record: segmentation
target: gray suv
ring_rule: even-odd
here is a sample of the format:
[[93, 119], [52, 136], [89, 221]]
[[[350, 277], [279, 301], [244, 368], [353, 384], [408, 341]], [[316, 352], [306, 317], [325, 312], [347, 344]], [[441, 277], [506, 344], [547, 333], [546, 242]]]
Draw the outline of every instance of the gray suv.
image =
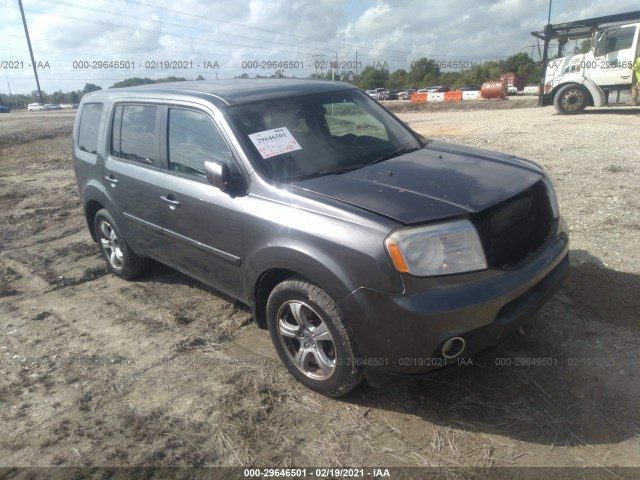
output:
[[361, 90], [343, 83], [292, 79], [243, 80], [186, 82], [104, 90], [83, 96], [73, 131], [74, 167], [89, 230], [112, 272], [126, 280], [141, 274], [152, 258], [201, 281], [250, 306], [257, 325], [268, 329], [278, 354], [292, 375], [305, 385], [330, 397], [345, 394], [363, 381], [380, 386], [399, 378], [411, 378], [487, 349], [519, 328], [558, 289], [568, 269], [568, 234], [551, 184], [540, 166], [515, 156], [425, 140]]

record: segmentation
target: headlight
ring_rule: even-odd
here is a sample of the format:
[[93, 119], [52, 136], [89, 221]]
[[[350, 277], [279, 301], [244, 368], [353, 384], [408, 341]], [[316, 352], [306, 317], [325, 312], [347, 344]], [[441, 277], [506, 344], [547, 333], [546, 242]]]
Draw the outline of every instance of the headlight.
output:
[[385, 240], [385, 245], [394, 265], [398, 271], [418, 276], [444, 275], [479, 270], [487, 268], [487, 264], [483, 248], [477, 233], [471, 222], [467, 220], [461, 220], [447, 223], [414, 228], [401, 229], [394, 232]]
[[549, 200], [552, 213], [554, 219], [559, 218], [559, 208], [556, 195], [555, 190], [549, 178], [545, 175], [543, 182], [545, 186]]

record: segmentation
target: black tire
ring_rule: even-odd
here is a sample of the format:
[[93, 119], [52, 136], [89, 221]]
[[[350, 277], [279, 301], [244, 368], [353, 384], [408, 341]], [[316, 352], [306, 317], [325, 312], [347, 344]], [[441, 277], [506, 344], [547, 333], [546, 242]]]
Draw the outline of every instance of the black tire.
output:
[[558, 113], [562, 115], [580, 114], [587, 106], [589, 101], [589, 93], [585, 88], [577, 84], [569, 84], [561, 88], [556, 94], [554, 98], [554, 105]]
[[98, 245], [109, 270], [116, 275], [124, 279], [131, 279], [139, 275], [145, 271], [148, 265], [146, 259], [139, 256], [133, 251], [125, 241], [123, 236], [117, 224], [107, 209], [101, 209], [96, 214], [94, 218], [94, 224]]
[[344, 395], [363, 382], [364, 376], [361, 358], [352, 334], [340, 310], [334, 301], [325, 291], [314, 285], [301, 279], [293, 278], [284, 281], [275, 287], [268, 298], [266, 312], [268, 325], [273, 344], [281, 359], [291, 374], [304, 385], [322, 394], [332, 397]]

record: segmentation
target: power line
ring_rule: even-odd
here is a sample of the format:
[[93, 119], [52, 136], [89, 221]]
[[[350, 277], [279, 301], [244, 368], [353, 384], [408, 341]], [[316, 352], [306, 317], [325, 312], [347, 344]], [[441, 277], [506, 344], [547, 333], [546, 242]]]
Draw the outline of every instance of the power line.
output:
[[[173, 9], [155, 6], [131, 0], [124, 0], [126, 2], [186, 16], [236, 26], [267, 33], [278, 36], [286, 36], [322, 44], [319, 46], [309, 46], [305, 48], [315, 49], [322, 48], [329, 50], [335, 50], [333, 46], [338, 45], [342, 47], [349, 47], [385, 53], [385, 52], [394, 53], [406, 57], [410, 52], [406, 51], [377, 48], [337, 41], [318, 40], [311, 38], [283, 32], [276, 32], [235, 22], [215, 19], [209, 17], [196, 15], [178, 11]], [[92, 7], [85, 6], [67, 2], [60, 0], [48, 0], [52, 3], [63, 5], [85, 10], [101, 13], [117, 15], [120, 17], [126, 17], [138, 20], [189, 29], [210, 32], [209, 28], [201, 27], [162, 20], [153, 19], [127, 14], [114, 14], [113, 12]], [[215, 34], [230, 36], [263, 43], [267, 42], [289, 46], [301, 47], [299, 43], [291, 43], [285, 42], [271, 38], [267, 39], [258, 37], [253, 37], [216, 30]], [[250, 47], [255, 49], [256, 45], [250, 45]], [[89, 19], [79, 19], [89, 21]], [[140, 29], [145, 30], [149, 31], [149, 29]]]

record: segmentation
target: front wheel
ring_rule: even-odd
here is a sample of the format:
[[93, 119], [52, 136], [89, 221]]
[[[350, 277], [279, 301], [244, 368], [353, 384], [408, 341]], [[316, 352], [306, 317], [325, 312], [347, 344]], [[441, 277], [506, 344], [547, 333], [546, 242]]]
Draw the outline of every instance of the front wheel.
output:
[[361, 383], [364, 377], [361, 359], [351, 332], [334, 300], [322, 289], [301, 279], [288, 279], [276, 286], [269, 296], [267, 304], [267, 320], [272, 341], [281, 359], [291, 374], [299, 381], [308, 387], [327, 396], [336, 397], [346, 394]]
[[572, 85], [567, 85], [561, 88], [556, 94], [554, 98], [554, 105], [558, 113], [562, 115], [568, 115], [581, 113], [587, 106], [588, 102], [588, 94], [582, 86], [576, 84]]

